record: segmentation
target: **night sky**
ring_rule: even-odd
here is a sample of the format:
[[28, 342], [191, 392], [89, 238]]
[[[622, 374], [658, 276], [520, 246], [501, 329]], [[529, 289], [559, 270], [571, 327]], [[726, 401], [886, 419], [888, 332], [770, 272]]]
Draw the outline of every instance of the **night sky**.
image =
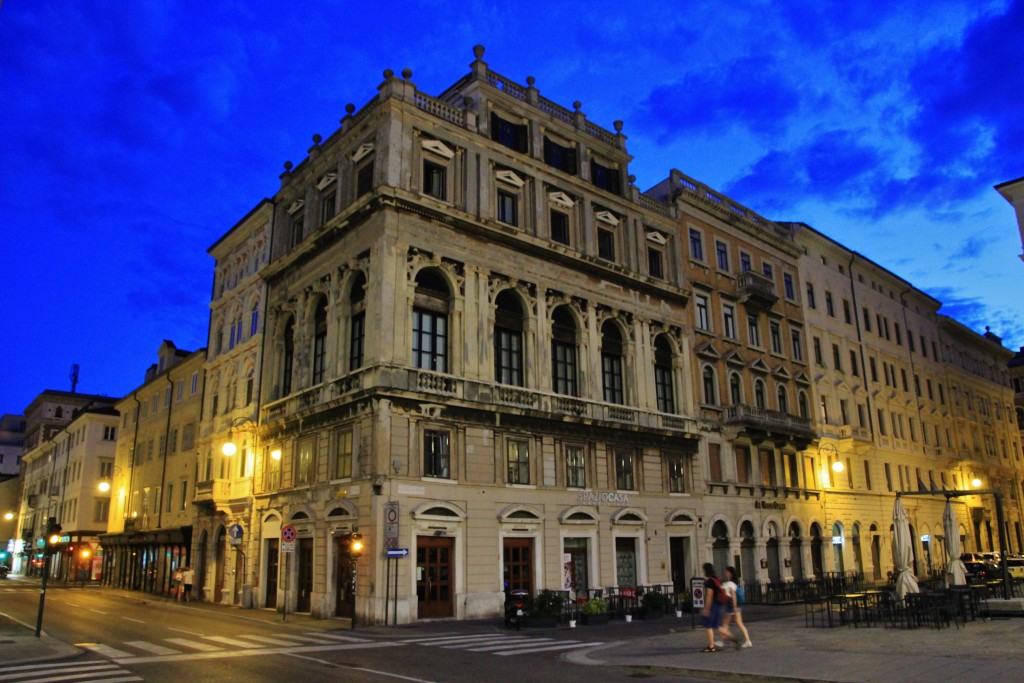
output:
[[567, 107], [579, 99], [589, 119], [605, 127], [622, 118], [638, 186], [646, 190], [675, 167], [772, 219], [804, 221], [945, 302], [943, 310], [979, 332], [989, 324], [1011, 349], [1024, 344], [1021, 248], [1012, 209], [991, 187], [1024, 174], [1024, 1], [708, 2], [615, 3], [337, 2], [93, 1], [5, 0], [0, 11], [0, 264], [4, 312], [0, 348], [0, 412], [20, 412], [44, 388], [67, 389], [70, 364], [81, 363], [80, 392], [122, 395], [140, 383], [163, 338], [189, 350], [205, 346], [213, 263], [205, 250], [262, 198], [274, 195], [284, 160], [302, 161], [315, 133], [330, 135], [349, 101], [360, 107], [375, 94], [384, 68], [411, 68], [418, 89], [434, 95], [468, 72], [474, 43], [484, 44], [490, 69], [522, 83], [531, 74], [543, 95]]

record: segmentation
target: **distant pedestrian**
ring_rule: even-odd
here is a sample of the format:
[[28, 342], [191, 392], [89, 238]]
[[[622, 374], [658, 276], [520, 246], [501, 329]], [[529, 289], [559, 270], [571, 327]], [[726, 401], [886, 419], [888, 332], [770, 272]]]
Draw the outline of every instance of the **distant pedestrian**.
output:
[[182, 587], [182, 570], [180, 567], [175, 569], [172, 575], [171, 585], [172, 587], [172, 594], [177, 602], [181, 603]]
[[183, 596], [184, 601], [187, 602], [191, 600], [192, 590], [195, 574], [190, 566], [186, 566], [182, 572], [182, 582], [184, 587]]
[[702, 624], [706, 630], [708, 645], [701, 651], [712, 653], [717, 652], [715, 640], [715, 632], [720, 626], [722, 622], [722, 617], [725, 600], [725, 594], [721, 583], [714, 573], [714, 566], [710, 563], [704, 563], [703, 570], [705, 579], [704, 602], [701, 617]]
[[753, 647], [743, 620], [741, 606], [742, 602], [741, 598], [742, 592], [735, 581], [736, 573], [734, 567], [727, 567], [725, 571], [725, 580], [722, 585], [726, 595], [725, 612], [720, 631], [724, 637], [733, 638], [729, 629], [730, 624], [735, 622], [744, 638], [739, 647], [746, 648]]

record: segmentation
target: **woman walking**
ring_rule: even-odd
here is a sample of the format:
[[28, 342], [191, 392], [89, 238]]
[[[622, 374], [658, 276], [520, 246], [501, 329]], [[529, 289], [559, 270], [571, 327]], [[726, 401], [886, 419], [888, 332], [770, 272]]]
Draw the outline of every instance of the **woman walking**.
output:
[[735, 622], [744, 638], [739, 647], [746, 648], [753, 647], [742, 618], [740, 593], [737, 586], [735, 568], [727, 567], [725, 571], [725, 581], [721, 584], [726, 596], [725, 609], [720, 631], [723, 637], [733, 638], [729, 630], [730, 623]]
[[704, 602], [701, 619], [702, 624], [706, 630], [708, 645], [701, 651], [709, 653], [717, 652], [716, 644], [714, 635], [716, 630], [722, 622], [722, 614], [725, 601], [725, 594], [721, 583], [714, 573], [714, 566], [710, 563], [705, 563], [702, 568], [705, 577], [704, 596]]

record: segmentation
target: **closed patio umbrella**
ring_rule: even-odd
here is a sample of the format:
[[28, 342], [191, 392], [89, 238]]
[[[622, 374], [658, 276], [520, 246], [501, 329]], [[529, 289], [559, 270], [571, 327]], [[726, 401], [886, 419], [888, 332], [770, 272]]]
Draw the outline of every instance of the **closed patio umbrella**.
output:
[[952, 506], [951, 499], [947, 498], [943, 516], [943, 525], [945, 537], [945, 546], [949, 559], [945, 574], [945, 582], [947, 587], [966, 584], [966, 568], [960, 558], [961, 552], [961, 547], [956, 514]]
[[913, 555], [912, 542], [908, 519], [904, 506], [900, 497], [896, 497], [893, 516], [894, 525], [893, 548], [893, 555], [895, 570], [897, 574], [895, 582], [897, 594], [902, 601], [907, 593], [916, 593], [920, 591], [916, 578], [911, 569]]

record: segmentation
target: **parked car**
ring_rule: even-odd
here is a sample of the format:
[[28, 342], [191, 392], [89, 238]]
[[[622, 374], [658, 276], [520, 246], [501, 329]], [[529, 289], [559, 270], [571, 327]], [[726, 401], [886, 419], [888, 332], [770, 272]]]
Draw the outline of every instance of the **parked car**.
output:
[[998, 578], [1001, 576], [1001, 569], [993, 563], [976, 561], [964, 561], [968, 580], [981, 581]]
[[1015, 579], [1024, 579], [1024, 558], [1015, 557], [1011, 557], [1006, 560], [1008, 572], [1011, 577]]

